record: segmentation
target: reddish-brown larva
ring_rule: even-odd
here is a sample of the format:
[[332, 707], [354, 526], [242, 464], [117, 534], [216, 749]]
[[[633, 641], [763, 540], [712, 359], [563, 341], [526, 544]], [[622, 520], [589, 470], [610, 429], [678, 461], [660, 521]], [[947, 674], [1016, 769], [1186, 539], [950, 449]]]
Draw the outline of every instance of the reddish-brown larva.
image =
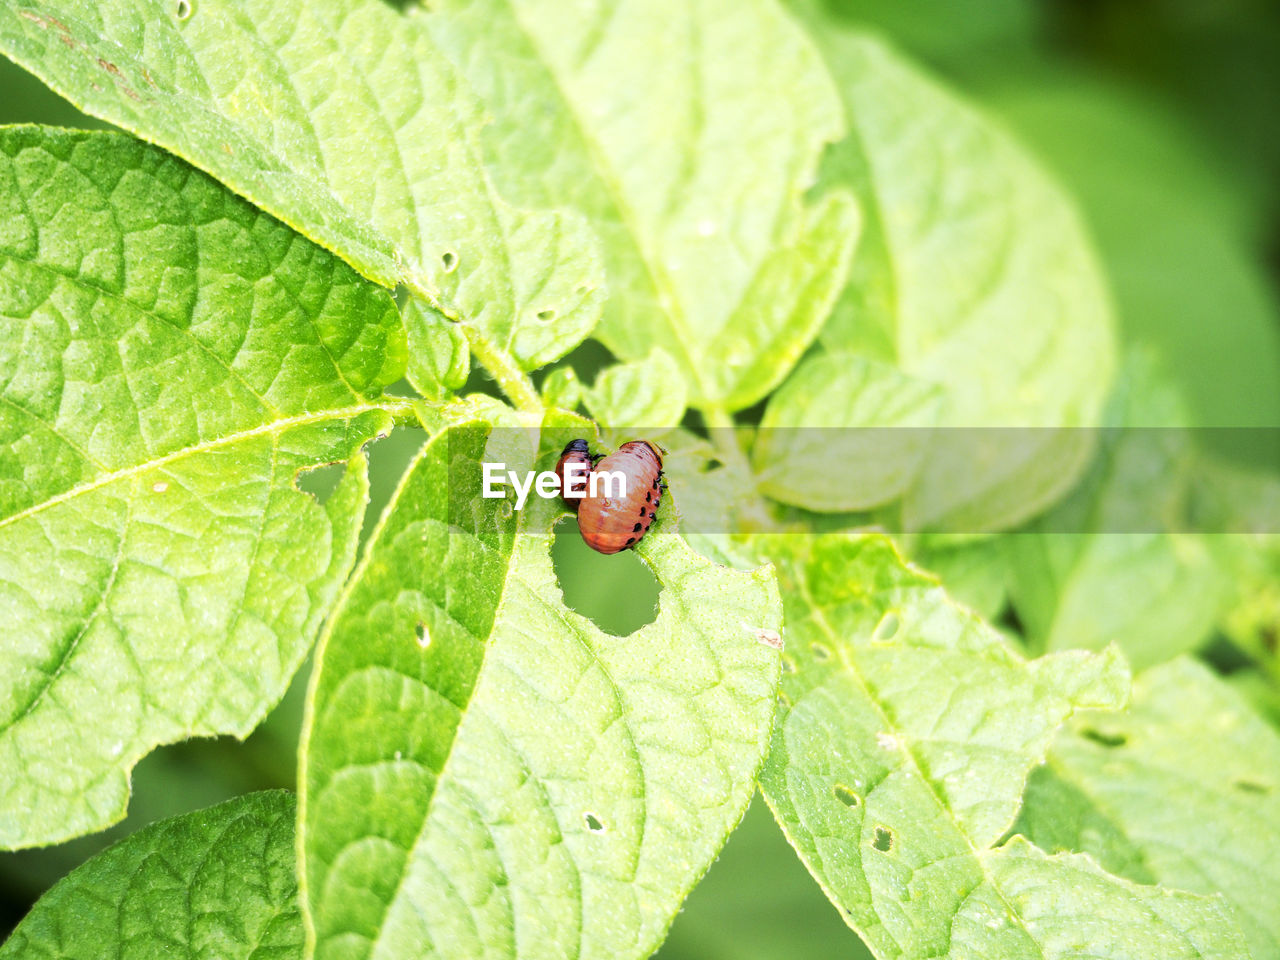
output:
[[662, 457], [658, 448], [647, 441], [631, 441], [622, 445], [619, 449], [596, 464], [594, 473], [621, 473], [625, 479], [625, 495], [618, 495], [618, 490], [607, 491], [603, 482], [597, 485], [596, 497], [589, 495], [582, 500], [578, 510], [579, 529], [584, 540], [591, 548], [604, 554], [614, 554], [637, 544], [648, 532], [660, 503], [662, 488]]
[[[589, 451], [588, 442], [584, 439], [574, 439], [566, 445], [555, 467], [555, 472], [560, 480], [561, 500], [573, 510], [577, 511], [587, 490], [589, 474], [593, 464]], [[570, 464], [585, 464], [585, 472], [578, 474], [575, 480], [566, 479], [566, 467]], [[577, 493], [579, 496], [568, 496], [569, 492]]]

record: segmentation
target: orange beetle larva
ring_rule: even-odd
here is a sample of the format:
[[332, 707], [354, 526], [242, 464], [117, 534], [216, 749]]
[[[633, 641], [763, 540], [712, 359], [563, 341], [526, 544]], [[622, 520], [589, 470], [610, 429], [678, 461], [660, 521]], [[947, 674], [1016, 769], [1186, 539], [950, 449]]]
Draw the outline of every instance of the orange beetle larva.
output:
[[660, 503], [662, 491], [662, 457], [658, 447], [647, 441], [631, 441], [622, 445], [619, 449], [596, 464], [595, 473], [618, 472], [625, 477], [625, 496], [604, 496], [605, 492], [617, 494], [600, 483], [595, 496], [589, 495], [582, 500], [578, 509], [579, 529], [584, 541], [593, 549], [604, 554], [614, 554], [637, 544], [648, 532]]

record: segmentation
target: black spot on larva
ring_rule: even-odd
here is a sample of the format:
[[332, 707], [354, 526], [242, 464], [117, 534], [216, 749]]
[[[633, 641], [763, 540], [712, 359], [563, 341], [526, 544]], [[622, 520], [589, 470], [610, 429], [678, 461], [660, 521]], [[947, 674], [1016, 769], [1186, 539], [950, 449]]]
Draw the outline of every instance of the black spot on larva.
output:
[[628, 547], [636, 543], [637, 539], [636, 537], [631, 537], [627, 539], [626, 544]]
[[652, 493], [650, 492], [646, 492], [646, 503], [651, 502], [652, 498]]
[[642, 523], [636, 523], [633, 528], [633, 532], [637, 532], [641, 531], [643, 527]]
[[837, 783], [833, 787], [833, 792], [835, 796], [840, 802], [849, 807], [856, 807], [860, 805], [861, 801], [860, 797], [852, 789], [845, 785]]
[[645, 516], [646, 511], [646, 507], [642, 505], [639, 509], [639, 514], [641, 517]]
[[883, 852], [890, 852], [893, 844], [893, 834], [889, 829], [882, 826], [877, 826], [875, 830], [875, 835], [873, 845], [876, 850]]
[[1082, 732], [1082, 736], [1087, 739], [1109, 749], [1124, 746], [1128, 740], [1127, 736], [1120, 734], [1109, 734], [1093, 729], [1087, 729]]

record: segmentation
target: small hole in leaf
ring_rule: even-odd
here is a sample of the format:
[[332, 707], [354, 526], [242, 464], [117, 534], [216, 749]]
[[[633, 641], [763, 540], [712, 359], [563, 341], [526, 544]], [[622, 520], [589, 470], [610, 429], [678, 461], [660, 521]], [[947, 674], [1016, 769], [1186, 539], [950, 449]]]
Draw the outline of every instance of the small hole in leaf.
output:
[[420, 648], [425, 650], [430, 646], [431, 638], [428, 626], [425, 622], [420, 621], [417, 625], [415, 634], [417, 644]]
[[180, 22], [184, 22], [190, 19], [194, 11], [194, 7], [193, 0], [177, 0], [175, 7], [175, 13], [177, 18]]
[[883, 852], [890, 852], [893, 845], [893, 836], [892, 831], [885, 827], [881, 826], [876, 826], [873, 845], [876, 850]]
[[346, 467], [345, 463], [323, 464], [299, 470], [295, 477], [294, 484], [295, 488], [313, 497], [319, 505], [324, 505], [337, 488], [345, 472]]
[[860, 796], [850, 788], [843, 784], [835, 784], [833, 788], [833, 792], [836, 798], [846, 806], [851, 808], [859, 806], [861, 802]]
[[1248, 780], [1236, 780], [1233, 785], [1236, 789], [1243, 792], [1264, 795], [1271, 793], [1271, 788], [1264, 784]]
[[892, 611], [885, 614], [880, 621], [875, 630], [872, 637], [873, 641], [883, 642], [892, 639], [898, 632], [900, 625], [900, 621], [898, 615]]
[[587, 828], [590, 832], [597, 833], [601, 833], [605, 831], [605, 827], [602, 821], [592, 813], [588, 812], [584, 814], [584, 820]]
[[574, 517], [564, 517], [553, 527], [553, 540], [550, 547], [554, 570], [566, 606], [590, 620], [603, 631], [614, 636], [630, 635], [657, 618], [661, 587], [651, 570], [634, 552], [624, 551], [608, 557], [593, 551], [583, 542]]
[[452, 273], [456, 268], [458, 264], [458, 257], [453, 251], [445, 251], [441, 257], [441, 261], [443, 268], [446, 273]]
[[556, 311], [552, 309], [546, 309], [537, 312], [536, 316], [539, 321], [548, 322], [556, 318]]
[[1123, 746], [1128, 742], [1127, 736], [1120, 734], [1108, 734], [1104, 732], [1093, 729], [1085, 729], [1082, 733], [1083, 737], [1100, 745], [1107, 748], [1115, 748]]
[[824, 645], [819, 643], [813, 643], [811, 646], [812, 653], [815, 659], [821, 661], [826, 661], [830, 659], [832, 654], [830, 649]]
[[782, 673], [793, 674], [797, 672], [797, 668], [794, 660], [788, 655], [784, 654], [781, 658]]

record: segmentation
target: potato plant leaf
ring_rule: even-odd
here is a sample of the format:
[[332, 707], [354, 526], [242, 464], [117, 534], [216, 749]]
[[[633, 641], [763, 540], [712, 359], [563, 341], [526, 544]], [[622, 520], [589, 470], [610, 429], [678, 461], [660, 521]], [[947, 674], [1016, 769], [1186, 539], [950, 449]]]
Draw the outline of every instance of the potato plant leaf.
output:
[[94, 960], [150, 957], [177, 960], [302, 960], [304, 936], [297, 900], [294, 845], [294, 795], [282, 790], [245, 795], [211, 808], [156, 823], [137, 832], [88, 861], [45, 894], [0, 949], [0, 960]]
[[812, 540], [783, 536], [757, 542], [777, 566], [787, 625], [782, 698], [772, 749], [762, 774], [761, 787], [791, 843], [850, 925], [880, 958], [968, 957], [1013, 958], [1073, 957], [1086, 944], [1099, 944], [1093, 955], [1138, 960], [1154, 957], [1240, 957], [1240, 936], [1222, 903], [1164, 890], [1145, 889], [1108, 875], [1084, 857], [1049, 857], [1020, 839], [996, 846], [1016, 818], [1025, 782], [1063, 720], [1080, 707], [1113, 708], [1124, 702], [1128, 675], [1118, 654], [1067, 652], [1025, 662], [985, 623], [950, 600], [935, 580], [901, 563], [888, 539], [877, 537], [826, 536]]
[[[914, 481], [928, 452], [932, 427], [938, 422], [940, 390], [932, 384], [908, 377], [896, 367], [851, 353], [829, 352], [809, 357], [769, 400], [753, 450], [753, 462], [762, 492], [782, 502], [824, 512], [856, 511], [882, 505], [902, 496]], [[823, 469], [803, 469], [801, 465], [823, 464]]]
[[[558, 503], [534, 497], [517, 513], [510, 501], [480, 498], [480, 460], [502, 460], [513, 470], [532, 465], [526, 434], [473, 421], [435, 435], [407, 474], [319, 650], [304, 733], [300, 819], [304, 908], [316, 958], [647, 957], [661, 941], [682, 899], [706, 869], [747, 806], [768, 740], [777, 682], [780, 606], [771, 569], [739, 572], [704, 561], [672, 532], [670, 499], [637, 552], [663, 585], [657, 620], [625, 638], [608, 635], [564, 605], [549, 555], [551, 523], [565, 511]], [[583, 435], [584, 421], [557, 414], [545, 426], [537, 466], [549, 469], [567, 438]]]
[[[567, 214], [516, 209], [499, 197], [486, 171], [480, 134], [485, 114], [464, 80], [438, 51], [419, 18], [403, 15], [381, 0], [301, 0], [284, 5], [264, 0], [108, 0], [45, 0], [0, 5], [0, 49], [86, 111], [172, 150], [386, 285], [401, 283], [526, 370], [564, 354], [590, 332], [599, 317], [604, 279], [593, 239], [581, 219]], [[432, 347], [410, 326], [415, 353]]]
[[[1110, 386], [1114, 364], [1111, 316], [1099, 267], [1072, 203], [1002, 129], [922, 73], [879, 40], [850, 30], [818, 10], [817, 0], [794, 0], [793, 6], [805, 16], [839, 86], [850, 132], [828, 155], [821, 180], [825, 187], [854, 190], [866, 219], [848, 284], [822, 334], [823, 345], [896, 364], [906, 375], [944, 388], [941, 427], [1074, 427], [1095, 425]], [[988, 468], [973, 470], [973, 437], [964, 431], [941, 431], [918, 483], [906, 496], [905, 511], [911, 525], [974, 532], [1011, 526], [1031, 516], [1071, 488], [1088, 460], [1091, 437], [1084, 431], [1017, 431]]]
[[1077, 718], [1051, 748], [1048, 765], [1033, 775], [1016, 829], [1047, 849], [1083, 851], [1094, 856], [1106, 869], [1146, 883], [1157, 883], [1205, 894], [1222, 893], [1233, 906], [1256, 960], [1280, 957], [1280, 918], [1275, 909], [1275, 891], [1280, 888], [1280, 734], [1252, 712], [1236, 693], [1196, 661], [1184, 657], [1144, 672], [1135, 680], [1133, 706], [1127, 713]]
[[[7, 639], [0, 647], [0, 848], [46, 844], [105, 827], [124, 815], [130, 768], [156, 745], [196, 735], [247, 734], [282, 695], [352, 565], [367, 493], [362, 445], [391, 428], [391, 409], [376, 398], [404, 371], [404, 333], [390, 297], [335, 258], [168, 154], [121, 135], [13, 127], [0, 130], [0, 606]], [[349, 460], [352, 465], [324, 503], [299, 489], [299, 474], [316, 466]]]
[[858, 227], [858, 214], [847, 192], [837, 190], [811, 204], [804, 197], [824, 147], [844, 132], [838, 99], [820, 59], [801, 30], [770, 0], [621, 0], [576, 5], [546, 0], [446, 0], [424, 17], [439, 45], [460, 66], [495, 117], [489, 133], [499, 185], [522, 203], [539, 206], [568, 202], [588, 216], [603, 244], [611, 294], [597, 335], [622, 359], [638, 362], [656, 345], [674, 357], [687, 381], [691, 406], [733, 409], [750, 406], [777, 384], [815, 336], [843, 284]]

